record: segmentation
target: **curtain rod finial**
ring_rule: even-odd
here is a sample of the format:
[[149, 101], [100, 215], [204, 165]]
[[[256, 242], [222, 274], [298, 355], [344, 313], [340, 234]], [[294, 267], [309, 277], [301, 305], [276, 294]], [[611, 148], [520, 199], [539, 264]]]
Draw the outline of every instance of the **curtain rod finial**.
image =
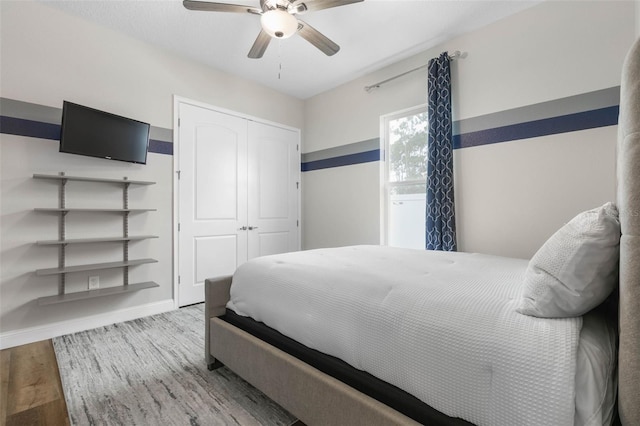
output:
[[462, 52], [458, 50], [457, 50], [449, 54], [449, 59], [453, 60], [454, 59], [463, 59], [467, 57], [468, 55], [468, 53], [466, 52]]

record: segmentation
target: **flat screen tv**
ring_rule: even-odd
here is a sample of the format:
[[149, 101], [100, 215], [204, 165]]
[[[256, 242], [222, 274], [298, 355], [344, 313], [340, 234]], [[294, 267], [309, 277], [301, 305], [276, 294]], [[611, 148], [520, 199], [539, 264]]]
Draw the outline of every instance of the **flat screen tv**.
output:
[[139, 121], [65, 101], [64, 100], [59, 152], [89, 156], [142, 164], [146, 164], [150, 125]]

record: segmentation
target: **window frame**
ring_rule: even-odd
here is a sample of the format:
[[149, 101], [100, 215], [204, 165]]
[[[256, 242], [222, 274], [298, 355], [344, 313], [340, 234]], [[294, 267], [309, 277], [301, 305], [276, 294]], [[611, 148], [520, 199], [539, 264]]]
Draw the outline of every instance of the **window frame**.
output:
[[427, 184], [422, 180], [413, 180], [394, 182], [389, 182], [390, 170], [390, 165], [388, 153], [390, 149], [389, 126], [391, 121], [410, 116], [428, 112], [428, 105], [426, 103], [380, 116], [380, 147], [381, 151], [380, 178], [380, 245], [388, 245], [389, 239], [389, 212], [390, 190], [394, 187], [408, 186], [419, 184]]

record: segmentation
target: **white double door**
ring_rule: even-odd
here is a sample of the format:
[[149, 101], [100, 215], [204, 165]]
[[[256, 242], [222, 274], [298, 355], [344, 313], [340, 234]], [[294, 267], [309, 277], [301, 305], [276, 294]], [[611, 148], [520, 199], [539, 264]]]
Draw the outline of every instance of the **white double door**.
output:
[[208, 278], [232, 274], [239, 265], [249, 259], [260, 256], [299, 250], [299, 220], [298, 211], [300, 160], [298, 148], [299, 138], [298, 131], [262, 123], [186, 103], [179, 103], [178, 199], [178, 256], [179, 305], [183, 306], [204, 301], [204, 281]]

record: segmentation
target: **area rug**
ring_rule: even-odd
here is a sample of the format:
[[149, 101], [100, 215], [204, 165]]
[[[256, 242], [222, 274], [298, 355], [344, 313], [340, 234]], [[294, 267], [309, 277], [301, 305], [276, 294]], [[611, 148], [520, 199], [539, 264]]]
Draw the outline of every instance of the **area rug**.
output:
[[200, 304], [166, 313], [55, 338], [53, 341], [71, 423], [78, 425], [290, 425], [296, 420], [292, 416], [260, 392], [226, 368], [208, 372], [204, 358], [204, 305]]

